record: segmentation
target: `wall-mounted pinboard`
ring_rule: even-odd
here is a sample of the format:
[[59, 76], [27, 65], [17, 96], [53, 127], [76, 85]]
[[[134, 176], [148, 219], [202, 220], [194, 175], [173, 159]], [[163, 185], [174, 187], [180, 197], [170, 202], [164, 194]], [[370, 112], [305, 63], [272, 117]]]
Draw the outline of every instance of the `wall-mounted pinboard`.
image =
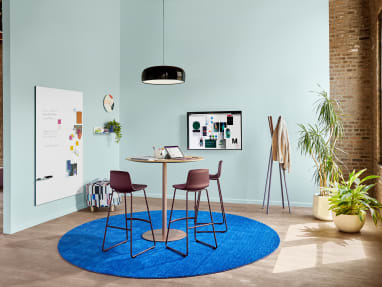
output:
[[83, 191], [83, 92], [57, 89], [35, 86], [35, 154], [36, 184], [35, 189], [36, 193], [35, 202], [37, 205], [74, 195]]
[[214, 112], [187, 112], [187, 119], [188, 149], [193, 150], [242, 150], [242, 111], [216, 111]]

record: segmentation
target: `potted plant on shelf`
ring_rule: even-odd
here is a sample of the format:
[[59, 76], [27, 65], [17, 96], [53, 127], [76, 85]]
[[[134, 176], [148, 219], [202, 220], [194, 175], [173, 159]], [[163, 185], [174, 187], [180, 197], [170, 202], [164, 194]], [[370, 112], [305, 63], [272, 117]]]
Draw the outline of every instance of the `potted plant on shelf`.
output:
[[372, 175], [367, 176], [362, 179], [359, 178], [367, 169], [362, 170], [357, 172], [353, 171], [349, 176], [349, 180], [346, 181], [342, 179], [341, 182], [337, 182], [331, 183], [331, 187], [326, 189], [332, 193], [329, 199], [330, 208], [333, 212], [334, 222], [338, 230], [345, 232], [359, 232], [365, 223], [366, 211], [370, 211], [374, 224], [377, 225], [378, 221], [382, 221], [380, 210], [382, 206], [377, 200], [369, 196], [368, 192], [375, 184], [364, 185], [363, 183], [372, 179], [378, 178], [378, 176]]
[[330, 99], [326, 91], [323, 90], [318, 92], [319, 98], [315, 104], [316, 105], [317, 123], [313, 125], [307, 125], [299, 124], [300, 129], [299, 134], [298, 147], [303, 155], [309, 155], [313, 160], [315, 167], [314, 177], [316, 184], [320, 186], [319, 193], [314, 195], [313, 206], [313, 213], [316, 218], [323, 220], [332, 220], [332, 215], [329, 209], [329, 191], [324, 188], [328, 187], [329, 183], [338, 181], [341, 176], [341, 170], [338, 164], [339, 161], [337, 157], [338, 148], [336, 147], [337, 141], [343, 136], [343, 126], [338, 113], [341, 109], [337, 101]]
[[121, 124], [114, 119], [115, 120], [110, 121], [105, 124], [105, 128], [108, 129], [109, 132], [114, 132], [116, 136], [116, 143], [120, 143], [119, 142], [122, 137], [121, 129]]

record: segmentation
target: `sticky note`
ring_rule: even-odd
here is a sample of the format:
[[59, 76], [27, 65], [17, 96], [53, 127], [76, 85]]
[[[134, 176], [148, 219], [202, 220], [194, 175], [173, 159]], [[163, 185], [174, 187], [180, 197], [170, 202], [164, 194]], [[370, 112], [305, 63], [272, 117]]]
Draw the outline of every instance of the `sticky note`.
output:
[[76, 146], [80, 145], [79, 144], [79, 141], [76, 141]]
[[73, 151], [74, 147], [72, 146], [70, 146], [70, 150]]
[[82, 112], [81, 111], [77, 111], [76, 114], [76, 123], [78, 124], [82, 124]]

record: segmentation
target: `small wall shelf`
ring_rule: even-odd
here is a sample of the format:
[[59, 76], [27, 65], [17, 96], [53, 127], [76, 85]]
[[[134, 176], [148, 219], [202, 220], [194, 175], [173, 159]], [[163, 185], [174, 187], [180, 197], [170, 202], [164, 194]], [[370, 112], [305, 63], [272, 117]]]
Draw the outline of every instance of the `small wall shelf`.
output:
[[101, 127], [94, 127], [93, 132], [94, 135], [107, 135], [111, 133], [106, 129]]

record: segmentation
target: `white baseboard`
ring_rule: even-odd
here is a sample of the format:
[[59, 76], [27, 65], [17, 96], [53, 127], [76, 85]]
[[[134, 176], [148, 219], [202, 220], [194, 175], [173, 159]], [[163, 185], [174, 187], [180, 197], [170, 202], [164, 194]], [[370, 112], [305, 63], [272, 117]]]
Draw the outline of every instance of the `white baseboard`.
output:
[[[249, 204], [262, 204], [263, 200], [261, 199], [244, 199], [232, 198], [228, 198], [224, 197], [224, 202], [228, 203]], [[291, 201], [291, 206], [302, 207], [312, 207], [312, 202], [305, 202]], [[149, 197], [156, 198], [162, 198], [162, 194], [156, 193], [151, 193], [146, 195]], [[282, 206], [282, 202], [280, 201], [270, 201], [270, 205]], [[183, 194], [177, 194], [177, 199], [186, 199], [186, 196]], [[219, 198], [217, 197], [210, 197], [210, 201], [215, 202], [219, 202]], [[143, 196], [142, 194], [134, 194], [134, 196], [140, 197], [144, 197]], [[172, 192], [170, 196], [168, 194], [168, 199], [172, 199]], [[285, 198], [285, 203], [287, 206], [287, 202]]]

